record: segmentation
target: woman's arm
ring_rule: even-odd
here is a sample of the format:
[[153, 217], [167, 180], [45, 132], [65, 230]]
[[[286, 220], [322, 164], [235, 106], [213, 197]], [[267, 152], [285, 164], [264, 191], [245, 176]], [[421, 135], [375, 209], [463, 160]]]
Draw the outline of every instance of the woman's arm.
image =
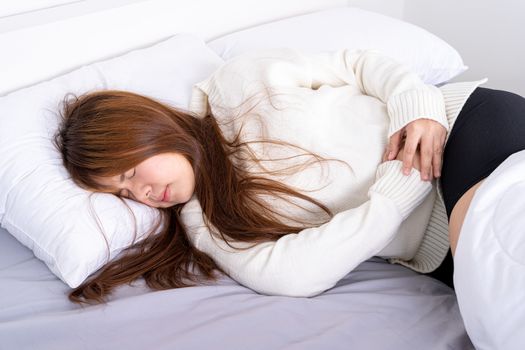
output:
[[422, 118], [434, 120], [448, 130], [448, 124], [442, 92], [434, 86], [426, 84], [414, 73], [404, 65], [399, 63], [375, 50], [342, 50], [337, 52], [313, 55], [304, 55], [311, 68], [312, 81], [310, 87], [316, 89], [323, 85], [339, 86], [345, 84], [356, 84], [364, 94], [378, 98], [387, 105], [390, 122], [388, 136], [390, 136], [412, 121]]
[[[221, 240], [212, 236], [203, 221], [200, 205], [195, 198], [186, 204], [182, 212], [182, 219], [196, 248], [210, 255], [219, 266], [231, 277], [243, 285], [263, 294], [303, 297], [314, 296], [332, 287], [359, 264], [375, 255], [391, 241], [402, 222], [416, 206], [420, 204], [431, 189], [431, 184], [420, 180], [418, 171], [414, 170], [409, 176], [402, 175], [400, 170], [402, 163], [397, 160], [381, 163], [378, 169], [375, 183], [369, 190], [369, 200], [358, 207], [338, 213], [331, 221], [318, 227], [306, 229], [297, 234], [289, 234], [274, 242], [263, 243], [246, 250], [234, 250]], [[250, 246], [250, 244], [234, 242], [233, 246]]]
[[405, 66], [376, 51], [368, 50], [344, 50], [320, 54], [307, 54], [291, 49], [274, 49], [248, 53], [238, 56], [227, 62], [208, 79], [195, 86], [190, 109], [200, 115], [208, 114], [208, 102], [211, 107], [218, 109], [213, 114], [218, 114], [220, 110], [235, 110], [247, 100], [262, 93], [266, 96], [274, 89], [287, 88], [302, 88], [317, 89], [324, 85], [336, 87], [346, 85], [356, 86], [363, 94], [375, 97], [385, 103], [390, 120], [388, 135], [390, 139], [387, 155], [389, 160], [395, 159], [402, 144], [403, 137], [406, 133], [406, 152], [403, 169], [407, 172], [411, 169], [416, 150], [420, 149], [422, 175], [429, 179], [431, 165], [434, 166], [434, 175], [438, 176], [441, 165], [441, 155], [448, 126], [444, 101], [441, 91], [434, 86], [425, 84], [419, 77]]
[[[354, 79], [363, 93], [378, 98], [386, 104], [390, 121], [388, 134], [389, 142], [385, 152], [385, 157], [389, 160], [395, 159], [402, 145], [405, 149], [403, 171], [408, 174], [416, 157], [420, 157], [421, 169], [421, 176], [423, 180], [431, 180], [432, 176], [439, 177], [441, 172], [441, 159], [447, 132], [449, 128], [446, 113], [444, 100], [441, 91], [435, 86], [424, 84], [417, 75], [404, 66], [385, 56], [375, 51], [352, 51], [344, 50], [333, 54], [325, 54], [313, 56], [311, 60], [315, 77], [311, 86], [326, 84], [329, 80], [333, 84], [337, 84], [338, 77], [350, 85]], [[416, 156], [418, 148], [420, 156]]]
[[[235, 109], [248, 99], [262, 92], [268, 92], [275, 88], [291, 88], [295, 87], [317, 89], [324, 85], [335, 87], [346, 85], [357, 86], [362, 93], [377, 98], [386, 104], [390, 121], [388, 136], [392, 135], [410, 122], [420, 118], [433, 119], [448, 130], [448, 124], [442, 92], [434, 86], [426, 84], [414, 73], [405, 66], [374, 50], [343, 50], [320, 54], [308, 54], [292, 49], [275, 49], [247, 53], [231, 59], [213, 73], [209, 79], [195, 85], [194, 94], [194, 102], [201, 102], [208, 97], [212, 98], [209, 102], [211, 107], [217, 106], [227, 109]], [[196, 113], [203, 115], [208, 112], [196, 107]]]

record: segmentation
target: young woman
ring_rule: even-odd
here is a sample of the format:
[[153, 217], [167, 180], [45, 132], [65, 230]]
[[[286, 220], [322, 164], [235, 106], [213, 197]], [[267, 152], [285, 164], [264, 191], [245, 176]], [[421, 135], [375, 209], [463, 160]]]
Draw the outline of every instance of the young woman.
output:
[[[522, 138], [503, 138], [509, 131], [523, 136], [525, 125], [513, 108], [524, 105], [523, 98], [509, 93], [479, 88], [480, 82], [450, 84], [439, 88], [422, 83], [419, 78], [404, 67], [374, 51], [342, 51], [328, 54], [308, 55], [293, 50], [281, 49], [243, 55], [231, 60], [204, 81], [195, 86], [189, 112], [178, 110], [144, 96], [122, 91], [96, 91], [65, 101], [64, 118], [55, 140], [74, 182], [89, 190], [113, 193], [160, 209], [164, 217], [163, 230], [132, 246], [126, 255], [108, 264], [70, 294], [70, 300], [103, 302], [112, 289], [142, 276], [151, 288], [160, 289], [187, 286], [213, 278], [216, 269], [260, 293], [311, 297], [328, 289], [364, 260], [376, 255], [424, 273], [431, 273], [449, 284], [452, 275], [450, 245], [454, 248], [469, 201], [480, 182], [511, 154], [525, 148]], [[450, 219], [450, 244], [448, 234], [447, 215]], [[441, 187], [432, 179], [441, 177]]]

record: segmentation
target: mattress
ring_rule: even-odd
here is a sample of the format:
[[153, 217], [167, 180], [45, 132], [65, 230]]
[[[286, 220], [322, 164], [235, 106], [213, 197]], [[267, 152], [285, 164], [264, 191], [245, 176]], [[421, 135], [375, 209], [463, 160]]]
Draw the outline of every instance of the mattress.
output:
[[0, 350], [38, 349], [42, 350], [73, 349], [264, 349], [450, 349], [473, 349], [464, 329], [454, 292], [440, 282], [397, 265], [391, 265], [376, 257], [365, 262], [339, 282], [335, 287], [318, 296], [310, 298], [298, 298], [260, 295], [225, 276], [214, 284], [162, 291], [150, 291], [142, 281], [121, 287], [113, 294], [107, 304], [81, 307], [66, 299], [70, 288], [51, 273], [49, 269], [5, 230], [0, 228]]

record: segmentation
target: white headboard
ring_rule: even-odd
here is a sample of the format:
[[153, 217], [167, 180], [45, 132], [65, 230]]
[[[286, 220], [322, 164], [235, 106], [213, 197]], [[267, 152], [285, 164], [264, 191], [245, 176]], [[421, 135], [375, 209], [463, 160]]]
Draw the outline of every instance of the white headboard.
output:
[[[0, 65], [1, 69], [0, 96], [19, 88], [24, 87], [66, 72], [88, 63], [120, 54], [131, 49], [149, 45], [177, 33], [190, 32], [208, 40], [232, 31], [274, 20], [323, 9], [347, 5], [347, 0], [184, 0], [47, 0], [43, 1], [25, 0], [1, 0], [0, 9], [0, 38]], [[36, 11], [31, 11], [30, 2], [35, 6]], [[49, 7], [42, 9], [45, 2]], [[27, 6], [21, 6], [25, 1]]]

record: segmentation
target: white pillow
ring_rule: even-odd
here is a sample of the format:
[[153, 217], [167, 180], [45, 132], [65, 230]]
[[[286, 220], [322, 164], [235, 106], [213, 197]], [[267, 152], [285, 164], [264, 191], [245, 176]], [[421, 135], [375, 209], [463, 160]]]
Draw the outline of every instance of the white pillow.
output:
[[350, 7], [327, 10], [295, 17], [257, 26], [221, 37], [209, 42], [207, 44], [225, 60], [250, 50], [256, 49], [280, 47], [290, 47], [313, 52], [346, 49], [361, 49], [372, 48], [378, 50], [400, 62], [405, 63], [427, 83], [437, 85], [447, 81], [463, 72], [468, 68], [464, 65], [461, 57], [457, 51], [443, 40], [421, 28], [403, 21], [376, 13]]
[[[61, 156], [51, 143], [51, 138], [57, 129], [59, 104], [68, 92], [77, 94], [96, 89], [120, 89], [142, 93], [179, 107], [188, 108], [192, 85], [210, 75], [223, 61], [198, 38], [188, 35], [178, 35], [153, 46], [130, 52], [122, 56], [83, 67], [68, 74], [12, 93], [0, 98], [0, 154], [0, 224], [31, 250], [60, 278], [71, 287], [77, 286], [106, 262], [107, 245], [90, 211], [88, 192], [76, 186], [71, 180], [62, 164]], [[93, 206], [107, 235], [111, 259], [132, 242], [134, 228], [132, 218], [126, 208], [116, 197], [106, 194], [95, 194]], [[158, 216], [158, 210], [127, 200], [137, 218], [138, 236], [143, 235]]]

